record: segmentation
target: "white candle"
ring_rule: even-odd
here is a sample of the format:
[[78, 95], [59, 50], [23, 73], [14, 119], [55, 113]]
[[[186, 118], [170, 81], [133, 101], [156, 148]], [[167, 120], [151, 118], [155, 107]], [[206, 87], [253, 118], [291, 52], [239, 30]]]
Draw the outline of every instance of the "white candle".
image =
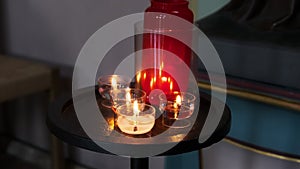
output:
[[[123, 105], [117, 108], [118, 115], [117, 124], [120, 130], [125, 133], [134, 135], [143, 134], [149, 132], [153, 128], [155, 121], [155, 110], [152, 106], [148, 105], [143, 106], [135, 101], [132, 105], [132, 102], [129, 107], [127, 105]], [[146, 107], [144, 108], [148, 110], [141, 110], [141, 107]]]

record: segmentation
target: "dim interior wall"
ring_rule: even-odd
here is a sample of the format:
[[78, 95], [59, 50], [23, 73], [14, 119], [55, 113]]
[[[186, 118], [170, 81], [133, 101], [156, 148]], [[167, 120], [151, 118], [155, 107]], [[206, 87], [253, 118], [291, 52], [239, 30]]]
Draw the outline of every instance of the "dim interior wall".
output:
[[[122, 16], [136, 12], [142, 12], [149, 4], [148, 0], [134, 0], [130, 1], [118, 0], [63, 0], [65, 1], [57, 0], [4, 0], [5, 8], [5, 19], [0, 27], [4, 27], [6, 52], [11, 55], [22, 56], [64, 66], [73, 66], [81, 48], [89, 37], [102, 26], [112, 20]], [[5, 119], [9, 125], [4, 128], [18, 138], [43, 149], [48, 150], [49, 145], [48, 136], [49, 133], [45, 123], [46, 106], [48, 97], [44, 94], [36, 94], [19, 99], [11, 102], [6, 106], [5, 111], [8, 115]], [[205, 168], [236, 168], [248, 169], [249, 167], [256, 168], [256, 166], [273, 166], [280, 168], [281, 164], [277, 166], [275, 165], [281, 161], [266, 158], [252, 154], [223, 143], [219, 143], [204, 151]], [[123, 168], [129, 164], [129, 160], [125, 158], [103, 155], [85, 150], [71, 148], [68, 152], [69, 157], [79, 162], [95, 168]], [[163, 168], [163, 158], [153, 158], [151, 162], [152, 168]], [[250, 167], [247, 159], [254, 161]], [[297, 168], [293, 166], [285, 168]], [[204, 6], [201, 2], [197, 4]], [[1, 113], [4, 113], [2, 108]]]
[[[149, 4], [148, 0], [130, 1], [117, 0], [103, 1], [61, 0], [27, 0], [23, 1], [13, 0], [5, 0], [0, 4], [5, 4], [5, 19], [1, 26], [6, 33], [5, 47], [6, 45], [6, 53], [12, 56], [24, 57], [56, 65], [62, 68], [61, 74], [70, 78], [72, 74], [69, 70], [65, 71], [63, 67], [73, 67], [73, 66], [81, 48], [89, 37], [97, 30], [107, 23], [120, 17], [137, 12], [142, 12]], [[8, 102], [0, 105], [1, 119], [0, 131], [6, 131], [14, 137], [24, 142], [44, 150], [49, 150], [49, 132], [45, 123], [45, 119], [47, 111], [48, 98], [47, 94], [39, 93]], [[118, 168], [129, 168], [129, 159], [120, 157], [104, 155], [97, 153], [72, 147], [66, 146], [66, 156], [81, 164], [95, 168], [109, 168], [113, 169]], [[151, 168], [163, 168], [164, 164], [163, 158], [154, 158], [150, 160]], [[116, 61], [120, 60], [115, 56]], [[2, 120], [6, 121], [5, 126]]]

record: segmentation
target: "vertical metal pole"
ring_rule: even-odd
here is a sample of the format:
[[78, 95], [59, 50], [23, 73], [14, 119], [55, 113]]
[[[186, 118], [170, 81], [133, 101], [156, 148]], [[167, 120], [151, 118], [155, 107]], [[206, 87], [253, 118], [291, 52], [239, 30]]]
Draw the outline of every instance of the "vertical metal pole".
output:
[[56, 136], [52, 135], [51, 136], [51, 157], [52, 165], [52, 169], [65, 169], [64, 153], [63, 150], [63, 144]]
[[203, 153], [201, 148], [200, 150], [198, 150], [199, 166], [199, 169], [204, 169], [203, 164]]
[[[64, 169], [66, 168], [64, 156], [64, 149], [63, 142], [60, 140], [55, 136], [51, 134], [51, 155], [52, 169]], [[51, 88], [49, 92], [49, 102], [53, 101], [55, 98], [59, 89], [58, 90], [59, 83], [58, 85], [59, 79], [59, 70], [57, 69], [52, 69], [51, 82]]]
[[149, 169], [149, 158], [131, 158], [130, 161], [130, 165], [131, 167], [129, 168], [134, 169]]

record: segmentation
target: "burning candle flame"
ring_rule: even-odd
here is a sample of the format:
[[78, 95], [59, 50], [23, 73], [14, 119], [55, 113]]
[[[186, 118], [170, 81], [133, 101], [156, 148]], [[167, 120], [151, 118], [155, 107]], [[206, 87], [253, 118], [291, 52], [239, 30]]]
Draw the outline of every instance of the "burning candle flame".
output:
[[137, 115], [138, 117], [139, 113], [138, 103], [136, 99], [133, 104], [133, 112], [136, 117]]
[[176, 103], [179, 105], [181, 105], [182, 100], [179, 94], [178, 96], [177, 94], [176, 99]]
[[130, 89], [128, 88], [126, 88], [126, 96], [125, 94], [126, 102], [127, 106], [129, 104], [131, 100]]
[[[173, 109], [177, 109], [180, 107], [177, 107], [181, 105], [181, 100], [182, 100], [180, 96], [181, 95], [177, 95], [176, 97], [176, 101], [173, 106], [175, 108]], [[179, 110], [175, 110], [174, 118], [177, 119], [178, 118], [178, 114]]]
[[115, 78], [113, 77], [111, 80], [112, 89], [114, 90], [117, 89], [117, 83]]
[[173, 106], [175, 106], [173, 107], [177, 109], [178, 107], [179, 106], [181, 105], [181, 99], [180, 95], [177, 95], [176, 98], [176, 100]]
[[166, 82], [167, 81], [167, 77], [163, 77], [161, 78], [163, 82]]
[[143, 75], [144, 81], [146, 78], [147, 74], [145, 72]]

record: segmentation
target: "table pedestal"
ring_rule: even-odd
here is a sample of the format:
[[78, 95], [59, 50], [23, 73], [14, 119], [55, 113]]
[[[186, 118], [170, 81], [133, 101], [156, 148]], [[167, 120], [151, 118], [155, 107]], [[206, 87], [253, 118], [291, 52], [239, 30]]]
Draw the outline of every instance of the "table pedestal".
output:
[[149, 169], [149, 158], [131, 158], [130, 161], [130, 165], [131, 169]]

